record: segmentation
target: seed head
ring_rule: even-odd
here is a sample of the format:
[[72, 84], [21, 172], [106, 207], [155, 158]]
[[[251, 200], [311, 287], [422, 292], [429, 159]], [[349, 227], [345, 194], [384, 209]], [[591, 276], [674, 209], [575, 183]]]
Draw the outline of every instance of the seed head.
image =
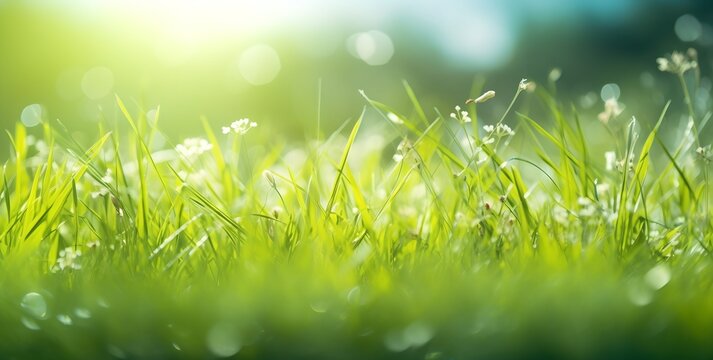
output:
[[494, 97], [495, 97], [495, 93], [493, 90], [489, 90], [484, 93], [477, 98], [475, 99], [467, 99], [466, 104], [474, 103], [476, 104], [483, 103]]

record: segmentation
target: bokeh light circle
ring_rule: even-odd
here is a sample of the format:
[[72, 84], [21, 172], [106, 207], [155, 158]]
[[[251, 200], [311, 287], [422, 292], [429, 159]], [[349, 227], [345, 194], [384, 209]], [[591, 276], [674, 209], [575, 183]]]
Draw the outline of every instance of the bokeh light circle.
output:
[[242, 345], [237, 328], [232, 324], [228, 322], [221, 322], [214, 325], [208, 332], [206, 338], [206, 345], [212, 354], [218, 357], [230, 357], [238, 353], [241, 349]]
[[347, 41], [347, 47], [349, 52], [355, 57], [360, 59], [369, 65], [374, 66], [386, 65], [391, 59], [394, 54], [394, 46], [390, 37], [386, 34], [380, 31], [372, 30], [374, 31], [363, 32], [357, 33], [351, 36]]
[[613, 83], [608, 83], [603, 86], [600, 93], [601, 98], [604, 102], [611, 99], [618, 100], [620, 96], [620, 88], [617, 84]]
[[44, 112], [43, 107], [39, 104], [32, 104], [27, 106], [22, 110], [20, 119], [23, 125], [27, 127], [33, 127], [39, 125], [42, 121]]
[[81, 87], [83, 92], [86, 97], [92, 100], [98, 100], [110, 94], [114, 86], [114, 76], [112, 71], [105, 67], [94, 67], [86, 72], [83, 77], [81, 83]]
[[698, 19], [688, 13], [679, 17], [676, 21], [674, 27], [675, 32], [679, 39], [686, 42], [690, 42], [695, 41], [700, 38], [702, 34], [703, 28], [701, 24]]
[[279, 55], [271, 46], [264, 44], [259, 44], [251, 47], [242, 52], [239, 59], [239, 70], [242, 77], [249, 83], [253, 85], [264, 85], [273, 81], [277, 76], [281, 69], [281, 63]]

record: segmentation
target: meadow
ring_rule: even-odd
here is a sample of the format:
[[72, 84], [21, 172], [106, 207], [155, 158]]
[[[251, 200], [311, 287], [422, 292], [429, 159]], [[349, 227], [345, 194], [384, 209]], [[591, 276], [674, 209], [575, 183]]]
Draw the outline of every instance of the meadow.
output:
[[[674, 52], [658, 60], [659, 69], [681, 84], [679, 95], [659, 110], [659, 118], [639, 120], [612, 98], [600, 103], [598, 116], [582, 115], [576, 106], [557, 97], [554, 82], [539, 84], [524, 79], [505, 94], [478, 85], [449, 109], [429, 108], [406, 82], [403, 89], [412, 106], [397, 110], [361, 91], [365, 108], [330, 135], [318, 129], [300, 141], [288, 140], [279, 127], [244, 118], [216, 128], [203, 119], [204, 134], [174, 142], [160, 130], [171, 125], [159, 112], [116, 96], [121, 122], [101, 121], [91, 143], [75, 138], [76, 130], [55, 119], [30, 128], [19, 122], [5, 140], [10, 152], [0, 171], [0, 358], [218, 358], [461, 359], [484, 358], [713, 358], [713, 248], [709, 170], [713, 154], [705, 130], [712, 113], [694, 108], [692, 99], [701, 82], [696, 51]], [[478, 117], [478, 109], [500, 102], [509, 105], [498, 118]], [[651, 95], [640, 94], [641, 107]]]

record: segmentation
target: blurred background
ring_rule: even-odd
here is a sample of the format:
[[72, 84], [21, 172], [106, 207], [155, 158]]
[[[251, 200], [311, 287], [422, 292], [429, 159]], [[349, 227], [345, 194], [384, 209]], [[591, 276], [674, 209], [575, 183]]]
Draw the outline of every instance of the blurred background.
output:
[[200, 132], [202, 115], [217, 127], [243, 117], [277, 126], [291, 137], [302, 138], [316, 127], [320, 85], [322, 124], [326, 133], [359, 114], [364, 102], [357, 90], [362, 89], [371, 97], [408, 113], [410, 106], [401, 81], [408, 80], [426, 108], [439, 107], [445, 112], [468, 97], [477, 78], [500, 95], [492, 105], [482, 110], [482, 117], [502, 111], [522, 77], [544, 84], [556, 79], [558, 96], [596, 114], [602, 110], [602, 96], [615, 95], [642, 119], [654, 118], [667, 98], [681, 99], [675, 77], [657, 71], [655, 59], [674, 50], [698, 49], [704, 78], [697, 94], [697, 107], [710, 105], [710, 53], [713, 46], [713, 2], [676, 0], [483, 0], [393, 1], [263, 0], [258, 1], [196, 0], [0, 0], [0, 127], [7, 130], [20, 120], [30, 127], [42, 120], [60, 119], [75, 129], [85, 129], [103, 118], [118, 119], [113, 96], [118, 93], [135, 110], [149, 111], [160, 104], [162, 129], [177, 139]]

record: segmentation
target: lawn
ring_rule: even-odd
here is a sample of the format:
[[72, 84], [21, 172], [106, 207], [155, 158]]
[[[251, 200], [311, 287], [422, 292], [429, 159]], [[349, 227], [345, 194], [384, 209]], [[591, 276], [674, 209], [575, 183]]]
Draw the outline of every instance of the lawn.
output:
[[[203, 135], [174, 142], [160, 130], [173, 125], [156, 110], [147, 112], [138, 103], [115, 97], [122, 121], [100, 121], [90, 142], [76, 136], [78, 130], [53, 119], [30, 129], [19, 122], [4, 144], [11, 150], [0, 171], [0, 358], [112, 358], [371, 359], [576, 358], [713, 358], [713, 246], [710, 189], [711, 142], [702, 136], [712, 114], [692, 107], [700, 73], [695, 52], [674, 53], [658, 60], [659, 69], [681, 85], [678, 96], [658, 110], [659, 118], [638, 120], [613, 98], [599, 104], [601, 113], [592, 116], [556, 96], [555, 82], [539, 84], [524, 79], [507, 93], [478, 87], [446, 109], [431, 108], [405, 82], [404, 93], [412, 105], [399, 110], [370, 97], [368, 90], [353, 93], [365, 106], [333, 133], [317, 132], [292, 141], [278, 127], [245, 118], [216, 127], [203, 120]], [[499, 103], [509, 105], [498, 118], [478, 117], [478, 110]], [[652, 94], [640, 94], [640, 106], [645, 107]]]

